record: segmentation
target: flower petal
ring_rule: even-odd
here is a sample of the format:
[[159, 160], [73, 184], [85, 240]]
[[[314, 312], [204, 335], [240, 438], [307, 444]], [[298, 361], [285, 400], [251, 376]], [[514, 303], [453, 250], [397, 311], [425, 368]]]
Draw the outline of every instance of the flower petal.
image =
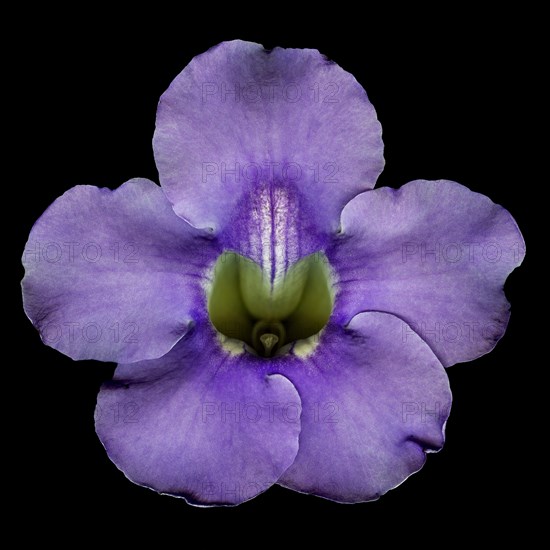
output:
[[292, 489], [347, 503], [373, 500], [399, 484], [423, 466], [427, 452], [439, 451], [444, 441], [444, 426], [450, 410], [451, 395], [445, 371], [427, 344], [415, 335], [403, 340], [404, 322], [394, 316], [376, 312], [358, 314], [345, 330], [332, 325], [322, 337], [314, 354], [299, 364], [278, 364], [278, 370], [292, 381], [302, 400], [302, 428], [299, 451], [295, 461], [280, 480], [280, 484]]
[[340, 274], [339, 295], [336, 302], [335, 319], [344, 324], [359, 311], [374, 310], [390, 312], [400, 317], [429, 344], [445, 366], [474, 359], [491, 350], [505, 331], [509, 317], [509, 305], [503, 291], [504, 282], [511, 271], [520, 264], [525, 253], [524, 241], [515, 221], [507, 211], [486, 197], [452, 181], [431, 181], [417, 180], [398, 189], [382, 188], [359, 195], [346, 206], [342, 214], [342, 234], [327, 255]]
[[169, 351], [187, 330], [199, 311], [205, 310], [204, 293], [201, 288], [201, 274], [205, 265], [215, 257], [210, 238], [204, 233], [193, 228], [174, 214], [160, 187], [145, 179], [133, 179], [114, 191], [88, 186], [77, 186], [68, 191], [51, 205], [33, 227], [23, 257], [25, 276], [22, 282], [25, 311], [40, 333], [44, 342], [75, 359], [92, 359], [129, 362], [158, 357]]
[[317, 50], [276, 48], [268, 52], [259, 44], [235, 40], [222, 43], [195, 58], [175, 79], [160, 99], [154, 143], [155, 155], [162, 185], [178, 214], [196, 226], [219, 229], [230, 224], [238, 212], [235, 207], [244, 193], [250, 193], [259, 181], [285, 181], [298, 189], [308, 204], [315, 205], [316, 222], [325, 229], [337, 228], [339, 215], [343, 205], [359, 192], [373, 187], [383, 167], [381, 128], [364, 90], [351, 75], [325, 58]]
[[247, 355], [245, 360], [255, 365], [244, 364], [239, 356], [230, 356], [218, 346], [212, 328], [199, 325], [176, 345], [172, 351], [160, 359], [118, 366], [114, 381], [103, 386], [98, 397], [96, 430], [111, 459], [132, 481], [162, 493], [183, 497], [192, 504], [207, 505], [233, 505], [252, 498], [275, 483], [293, 461], [298, 450], [301, 406], [300, 398], [292, 384], [284, 376], [265, 374], [267, 361]]

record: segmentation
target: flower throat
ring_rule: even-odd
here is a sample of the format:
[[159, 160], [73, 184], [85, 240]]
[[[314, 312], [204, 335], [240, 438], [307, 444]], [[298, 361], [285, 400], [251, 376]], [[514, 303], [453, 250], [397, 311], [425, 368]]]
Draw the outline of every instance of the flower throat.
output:
[[322, 330], [330, 317], [334, 303], [328, 259], [320, 252], [305, 257], [290, 267], [284, 276], [272, 282], [257, 263], [234, 252], [224, 252], [218, 258], [214, 267], [212, 284], [208, 300], [208, 310], [210, 319], [217, 331], [229, 338], [244, 341], [250, 351], [267, 358], [282, 354], [289, 350], [293, 342], [311, 337]]

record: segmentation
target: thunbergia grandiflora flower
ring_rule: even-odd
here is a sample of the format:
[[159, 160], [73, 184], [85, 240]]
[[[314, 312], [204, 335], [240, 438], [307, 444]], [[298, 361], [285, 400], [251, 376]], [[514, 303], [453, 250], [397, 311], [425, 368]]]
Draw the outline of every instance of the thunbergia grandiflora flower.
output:
[[103, 385], [97, 399], [96, 430], [110, 458], [133, 482], [199, 505], [234, 505], [253, 497], [275, 484], [342, 502], [374, 500], [423, 466], [427, 453], [441, 449], [452, 397], [444, 367], [474, 359], [491, 350], [505, 331], [510, 311], [502, 288], [507, 275], [522, 262], [523, 239], [510, 213], [487, 198], [453, 181], [413, 181], [399, 188], [373, 188], [384, 163], [380, 124], [364, 90], [352, 76], [314, 50], [276, 48], [270, 52], [253, 43], [234, 41], [221, 44], [192, 60], [160, 99], [153, 145], [161, 186], [144, 179], [132, 179], [114, 191], [90, 186], [75, 186], [54, 202], [34, 225], [25, 251], [24, 308], [44, 342], [73, 358], [119, 362], [113, 380]]

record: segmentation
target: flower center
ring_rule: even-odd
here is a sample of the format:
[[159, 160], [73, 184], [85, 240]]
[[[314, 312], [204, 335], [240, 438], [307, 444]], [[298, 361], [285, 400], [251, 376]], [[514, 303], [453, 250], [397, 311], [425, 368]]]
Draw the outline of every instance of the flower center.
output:
[[208, 298], [208, 311], [211, 322], [220, 333], [230, 338], [240, 340], [248, 345], [248, 349], [264, 357], [270, 357], [283, 354], [290, 349], [292, 343], [315, 335], [323, 329], [331, 314], [334, 301], [328, 260], [323, 253], [312, 254], [293, 264], [281, 278], [274, 280], [264, 273], [258, 264], [234, 252], [224, 252], [218, 258], [214, 267], [212, 283]]

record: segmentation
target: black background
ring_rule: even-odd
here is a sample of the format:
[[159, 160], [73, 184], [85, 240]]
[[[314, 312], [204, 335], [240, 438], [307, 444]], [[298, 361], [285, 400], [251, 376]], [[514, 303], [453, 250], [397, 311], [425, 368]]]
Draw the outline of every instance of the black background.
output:
[[76, 523], [91, 532], [113, 527], [123, 532], [177, 532], [180, 528], [209, 537], [216, 529], [239, 538], [251, 538], [250, 525], [284, 533], [294, 525], [311, 534], [360, 532], [365, 544], [375, 530], [392, 537], [402, 529], [417, 540], [430, 542], [435, 525], [455, 534], [479, 527], [484, 533], [517, 527], [517, 511], [522, 508], [532, 474], [523, 448], [531, 415], [526, 395], [532, 383], [532, 370], [525, 358], [532, 322], [528, 316], [529, 258], [509, 278], [505, 290], [513, 308], [509, 330], [493, 352], [471, 363], [454, 366], [448, 371], [454, 398], [445, 447], [438, 455], [430, 455], [423, 470], [373, 504], [341, 505], [276, 487], [237, 508], [204, 510], [131, 484], [108, 459], [93, 429], [94, 402], [101, 382], [111, 376], [115, 365], [86, 361], [77, 363], [44, 345], [22, 311], [18, 283], [24, 273], [18, 262], [31, 226], [53, 200], [76, 183], [116, 187], [132, 177], [146, 177], [158, 182], [151, 144], [158, 98], [181, 69], [196, 55], [225, 39], [242, 38], [272, 46], [315, 47], [354, 75], [365, 88], [383, 125], [386, 167], [377, 185], [397, 187], [415, 178], [455, 180], [505, 206], [517, 220], [529, 247], [531, 225], [528, 188], [532, 183], [528, 122], [533, 116], [534, 61], [535, 44], [510, 31], [510, 25], [525, 26], [511, 14], [504, 23], [487, 20], [452, 25], [450, 17], [419, 23], [403, 16], [403, 28], [386, 19], [383, 32], [373, 20], [357, 31], [325, 14], [323, 24], [298, 24], [291, 16], [267, 26], [265, 14], [253, 24], [224, 23], [219, 12], [206, 17], [167, 15], [165, 23], [110, 22], [108, 14], [97, 17], [49, 14], [48, 25], [25, 32], [26, 48], [16, 51], [20, 73], [12, 82], [19, 130], [17, 176], [13, 184], [18, 214], [13, 232], [16, 272], [10, 294], [15, 316], [19, 352], [16, 393], [23, 388], [14, 417], [17, 435], [12, 447], [17, 470], [16, 489], [22, 498], [16, 509], [32, 522], [43, 520], [43, 533], [58, 536]]

